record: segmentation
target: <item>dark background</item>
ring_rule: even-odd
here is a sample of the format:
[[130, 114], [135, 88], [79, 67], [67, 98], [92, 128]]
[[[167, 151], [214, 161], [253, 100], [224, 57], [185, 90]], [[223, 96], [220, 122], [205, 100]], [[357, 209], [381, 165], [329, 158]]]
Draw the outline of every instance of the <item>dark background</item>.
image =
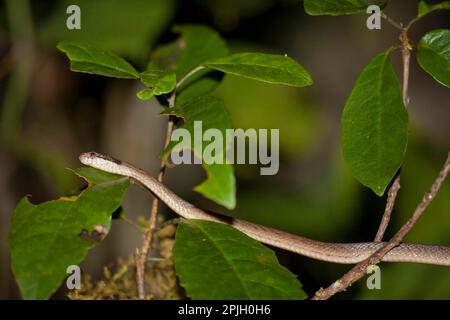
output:
[[[82, 151], [96, 150], [130, 162], [155, 174], [159, 165], [158, 155], [162, 149], [166, 118], [158, 115], [161, 110], [155, 100], [143, 103], [134, 96], [140, 84], [128, 81], [70, 72], [67, 58], [56, 49], [56, 43], [62, 39], [85, 38], [125, 58], [140, 70], [145, 68], [151, 48], [175, 39], [169, 28], [176, 23], [206, 24], [220, 32], [233, 52], [254, 51], [287, 54], [302, 64], [312, 74], [314, 86], [300, 89], [266, 84], [227, 75], [215, 94], [226, 102], [235, 128], [280, 128], [280, 172], [274, 176], [260, 176], [258, 166], [237, 166], [237, 208], [229, 214], [320, 240], [338, 242], [371, 241], [375, 235], [385, 202], [351, 177], [342, 159], [340, 141], [340, 114], [357, 76], [372, 57], [398, 42], [398, 31], [382, 20], [382, 30], [367, 30], [365, 14], [335, 17], [325, 16], [314, 17], [305, 15], [302, 0], [205, 0], [189, 1], [149, 0], [118, 1], [110, 0], [62, 1], [6, 0], [0, 4], [0, 142], [0, 298], [20, 298], [12, 273], [6, 242], [13, 210], [19, 199], [28, 194], [34, 204], [77, 192], [82, 184], [65, 168], [79, 166], [77, 157]], [[437, 174], [450, 148], [450, 95], [448, 89], [436, 82], [418, 66], [413, 52], [410, 76], [410, 132], [408, 149], [402, 171], [402, 186], [388, 235], [392, 235], [410, 215]], [[450, 272], [444, 267], [407, 264], [382, 264], [382, 290], [369, 291], [362, 280], [337, 298], [376, 299], [415, 299], [450, 299]], [[141, 235], [129, 224], [117, 221], [105, 241], [90, 252], [82, 268], [96, 278], [101, 276], [103, 266], [120, 257], [129, 257], [141, 243]], [[423, 217], [406, 239], [411, 242], [450, 244], [450, 186], [447, 182]], [[319, 262], [281, 251], [277, 254], [281, 262], [297, 275], [309, 294], [339, 277], [350, 267]], [[166, 183], [179, 194], [198, 205], [226, 212], [190, 190], [206, 177], [200, 167], [182, 166], [167, 171]], [[134, 220], [149, 214], [151, 200], [148, 193], [136, 187], [131, 187], [123, 205], [128, 218]], [[411, 41], [416, 44], [426, 32], [436, 28], [448, 28], [449, 12], [437, 12], [421, 20], [410, 32]], [[418, 0], [396, 0], [389, 3], [385, 13], [398, 22], [407, 22], [416, 15]], [[82, 16], [82, 31], [68, 31], [65, 27], [66, 7], [70, 4], [80, 4]], [[398, 49], [393, 56], [393, 63], [400, 76], [401, 62]]]

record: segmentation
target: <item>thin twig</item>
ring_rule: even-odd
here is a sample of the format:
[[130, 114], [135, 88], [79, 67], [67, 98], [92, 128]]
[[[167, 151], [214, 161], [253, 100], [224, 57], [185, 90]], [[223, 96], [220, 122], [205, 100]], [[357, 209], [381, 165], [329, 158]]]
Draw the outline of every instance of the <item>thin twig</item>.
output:
[[[411, 27], [411, 26], [423, 18], [424, 17], [428, 15], [426, 14], [422, 15], [419, 15], [414, 18], [411, 20], [409, 22], [406, 26], [405, 29], [407, 32]], [[449, 8], [443, 7], [439, 9], [435, 9], [438, 10], [444, 10]]]
[[416, 17], [410, 21], [409, 22], [405, 28], [406, 31], [408, 31], [412, 25], [418, 21], [423, 17], [421, 15], [420, 17], [418, 16]]
[[122, 217], [121, 219], [125, 222], [137, 229], [138, 231], [143, 233], [143, 228], [138, 225], [138, 224], [131, 220], [126, 217]]
[[[135, 261], [136, 259], [136, 280], [138, 289], [138, 293], [139, 299], [145, 299], [145, 266], [147, 259], [148, 253], [152, 245], [152, 241], [157, 219], [158, 207], [158, 198], [154, 197], [152, 202], [151, 211], [148, 223], [148, 228], [145, 233], [143, 243], [141, 250], [136, 249]], [[172, 117], [169, 117], [164, 144], [164, 150], [170, 142], [170, 141], [174, 126], [174, 121]], [[157, 178], [159, 182], [163, 182], [166, 165], [164, 159], [161, 162], [159, 172]], [[169, 109], [173, 107], [175, 103], [175, 91], [168, 100], [169, 104]]]
[[342, 277], [327, 288], [325, 289], [320, 289], [312, 299], [313, 300], [325, 300], [331, 297], [335, 294], [347, 288], [353, 283], [363, 277], [368, 267], [380, 262], [386, 253], [401, 243], [403, 239], [410, 231], [421, 216], [433, 200], [447, 176], [450, 170], [450, 153], [449, 151], [445, 164], [428, 192], [425, 193], [420, 204], [419, 204], [410, 218], [400, 229], [391, 240], [367, 259], [359, 263], [355, 266]]
[[408, 37], [407, 33], [407, 29], [402, 29], [400, 36], [400, 39], [402, 47], [402, 53], [403, 75], [403, 80], [402, 91], [403, 101], [405, 106], [408, 106], [410, 100], [408, 95], [409, 81], [409, 75], [410, 57], [411, 55], [410, 50], [410, 46]]
[[193, 69], [182, 78], [179, 80], [176, 86], [176, 90], [177, 89], [190, 77], [194, 74], [201, 70], [205, 68], [204, 66], [200, 65]]
[[381, 13], [381, 17], [385, 19], [393, 26], [399, 30], [402, 30], [402, 26], [398, 23], [390, 18], [383, 12]]
[[381, 242], [383, 238], [385, 232], [390, 221], [392, 212], [394, 207], [396, 198], [399, 190], [400, 188], [400, 174], [397, 174], [397, 175], [395, 179], [388, 192], [388, 198], [387, 198], [385, 210], [381, 221], [374, 241], [377, 242]]
[[154, 233], [156, 233], [162, 230], [168, 226], [172, 225], [176, 225], [180, 223], [180, 221], [183, 221], [183, 218], [179, 217], [180, 218], [174, 218], [166, 221], [162, 223], [156, 227], [154, 229]]

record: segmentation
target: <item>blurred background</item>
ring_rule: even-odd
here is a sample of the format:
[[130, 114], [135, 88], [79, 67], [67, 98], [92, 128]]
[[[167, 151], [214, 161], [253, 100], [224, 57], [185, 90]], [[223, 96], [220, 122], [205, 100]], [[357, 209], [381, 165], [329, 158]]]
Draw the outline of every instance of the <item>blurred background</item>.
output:
[[[132, 163], [156, 175], [158, 169], [167, 119], [159, 114], [161, 110], [155, 99], [143, 103], [134, 96], [140, 84], [129, 81], [71, 72], [67, 58], [56, 49], [56, 42], [65, 39], [86, 39], [127, 59], [139, 70], [144, 69], [152, 48], [175, 39], [170, 26], [181, 23], [207, 24], [220, 32], [233, 52], [254, 51], [287, 54], [302, 64], [312, 75], [315, 85], [302, 89], [271, 85], [227, 75], [215, 93], [225, 101], [235, 128], [280, 128], [280, 172], [274, 176], [260, 176], [258, 166], [236, 166], [237, 188], [237, 208], [228, 214], [323, 241], [344, 242], [372, 241], [384, 208], [385, 198], [379, 198], [352, 178], [342, 159], [340, 141], [340, 114], [356, 78], [363, 68], [375, 55], [398, 42], [398, 31], [382, 20], [382, 30], [369, 30], [365, 27], [367, 15], [313, 17], [306, 15], [301, 0], [134, 0], [124, 1], [106, 0], [62, 1], [4, 0], [0, 7], [0, 299], [21, 298], [11, 271], [6, 241], [14, 208], [23, 195], [30, 195], [34, 204], [77, 192], [84, 183], [65, 168], [79, 166], [78, 155], [84, 151], [95, 150]], [[410, 215], [438, 173], [450, 147], [450, 92], [419, 68], [413, 53], [410, 76], [410, 132], [408, 149], [402, 170], [402, 185], [387, 236], [392, 235]], [[450, 273], [448, 268], [413, 264], [381, 264], [382, 290], [368, 290], [362, 280], [335, 298], [341, 299], [450, 299]], [[141, 234], [129, 224], [116, 220], [108, 237], [90, 252], [81, 268], [96, 279], [102, 276], [103, 266], [121, 257], [129, 257], [141, 243]], [[426, 213], [406, 239], [410, 242], [450, 244], [450, 182], [447, 181]], [[309, 294], [341, 276], [350, 267], [319, 262], [282, 251], [277, 251], [280, 262], [296, 274]], [[180, 195], [200, 206], [222, 212], [227, 212], [191, 190], [205, 178], [205, 172], [198, 166], [181, 166], [167, 170], [166, 183]], [[151, 197], [142, 189], [132, 185], [122, 206], [128, 218], [135, 221], [150, 212]], [[428, 15], [411, 29], [410, 38], [414, 44], [429, 30], [449, 27], [448, 11]], [[416, 15], [418, 0], [396, 0], [389, 3], [385, 13], [398, 22], [407, 22]], [[81, 8], [82, 31], [68, 31], [65, 26], [68, 4], [78, 4]], [[397, 72], [401, 69], [400, 55], [396, 50], [392, 59]], [[169, 218], [172, 214], [163, 208]]]

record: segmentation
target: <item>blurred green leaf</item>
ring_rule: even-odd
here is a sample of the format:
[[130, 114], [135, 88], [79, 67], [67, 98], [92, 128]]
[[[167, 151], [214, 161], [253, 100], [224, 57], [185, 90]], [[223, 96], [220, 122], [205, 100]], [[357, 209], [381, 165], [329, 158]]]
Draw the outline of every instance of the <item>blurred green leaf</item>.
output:
[[[37, 205], [31, 204], [26, 197], [21, 200], [15, 209], [12, 221], [11, 232], [8, 241], [12, 262], [12, 268], [24, 299], [47, 299], [55, 291], [66, 276], [66, 268], [71, 265], [77, 265], [85, 258], [87, 251], [93, 247], [94, 243], [81, 238], [81, 234], [90, 235], [100, 226], [108, 233], [111, 223], [111, 214], [118, 208], [129, 185], [129, 179], [104, 173], [91, 168], [74, 171], [86, 178], [90, 185], [79, 196], [69, 197], [64, 197]], [[107, 234], [101, 234], [102, 238]]]
[[[172, 71], [176, 72], [177, 79], [180, 79], [192, 70], [199, 66], [208, 59], [224, 56], [228, 54], [228, 50], [224, 41], [216, 31], [208, 27], [200, 25], [177, 25], [172, 28], [173, 32], [182, 35], [178, 39], [171, 43], [158, 47], [152, 54], [149, 66], [156, 65], [164, 67]], [[205, 72], [198, 73], [197, 77], [205, 73]]]
[[174, 32], [181, 34], [181, 37], [183, 46], [177, 59], [176, 66], [176, 71], [178, 79], [185, 75], [190, 71], [199, 66], [207, 60], [213, 58], [224, 56], [228, 54], [228, 50], [224, 41], [217, 32], [205, 26], [195, 25], [179, 25], [172, 28]]
[[377, 195], [382, 196], [389, 183], [401, 165], [406, 149], [408, 137], [408, 114], [402, 100], [402, 95], [400, 85], [390, 62], [391, 48], [375, 57], [364, 69], [358, 78], [350, 95], [346, 102], [342, 116], [342, 142], [344, 158], [354, 177], [363, 184], [371, 188]]
[[139, 78], [139, 73], [128, 62], [112, 53], [100, 49], [90, 44], [78, 41], [62, 41], [57, 46], [58, 49], [66, 54], [69, 58], [72, 71], [87, 73], [119, 78], [126, 78], [135, 79]]
[[418, 46], [417, 58], [419, 65], [437, 81], [447, 87], [450, 87], [450, 29], [443, 29], [441, 30], [434, 30], [423, 36]]
[[274, 253], [256, 241], [228, 225], [208, 221], [190, 220], [179, 225], [176, 234], [176, 240], [174, 248], [174, 256], [175, 268], [181, 284], [185, 289], [188, 296], [193, 299], [303, 299], [307, 297], [296, 277], [285, 268], [280, 266]]
[[450, 1], [445, 1], [435, 4], [427, 4], [427, 2], [423, 0], [421, 0], [418, 5], [418, 17], [422, 17], [434, 11], [446, 9], [450, 9]]
[[153, 89], [151, 89], [145, 88], [147, 89], [140, 90], [140, 91], [136, 93], [137, 98], [144, 101], [149, 100], [154, 96], [154, 92]]
[[306, 12], [310, 15], [330, 15], [334, 16], [361, 13], [365, 13], [368, 6], [368, 4], [362, 0], [304, 0], [304, 7]]
[[[46, 21], [38, 28], [38, 36], [51, 47], [61, 40], [78, 40], [91, 42], [109, 51], [115, 52], [120, 55], [135, 59], [142, 59], [146, 57], [151, 46], [159, 37], [168, 25], [175, 11], [174, 0], [130, 0], [126, 1], [118, 0], [68, 0], [60, 2]], [[66, 8], [70, 5], [78, 5], [81, 10], [81, 30], [69, 30], [66, 26], [66, 20], [69, 16], [66, 12]]]
[[[163, 153], [163, 157], [167, 159], [172, 151], [177, 152], [181, 150], [192, 150], [196, 157], [202, 159], [202, 165], [206, 172], [208, 177], [203, 183], [194, 188], [204, 196], [226, 207], [231, 209], [235, 207], [235, 192], [236, 194], [233, 166], [225, 163], [227, 146], [226, 141], [222, 141], [220, 150], [214, 157], [220, 158], [223, 164], [211, 164], [213, 159], [205, 159], [203, 150], [211, 143], [197, 136], [202, 132], [196, 132], [195, 121], [201, 121], [202, 128], [203, 132], [209, 129], [219, 130], [223, 137], [226, 137], [226, 129], [232, 128], [229, 116], [224, 104], [220, 99], [210, 96], [199, 96], [173, 108], [164, 110], [162, 114], [169, 115], [175, 115], [184, 119], [185, 123], [178, 128], [188, 130], [192, 139], [179, 141], [171, 141]], [[203, 140], [198, 143], [191, 144], [194, 140], [194, 138]]]
[[299, 64], [294, 60], [287, 56], [258, 53], [237, 53], [225, 57], [210, 59], [203, 64], [207, 67], [227, 73], [265, 82], [300, 87], [311, 85], [312, 81], [311, 77], [307, 71]]

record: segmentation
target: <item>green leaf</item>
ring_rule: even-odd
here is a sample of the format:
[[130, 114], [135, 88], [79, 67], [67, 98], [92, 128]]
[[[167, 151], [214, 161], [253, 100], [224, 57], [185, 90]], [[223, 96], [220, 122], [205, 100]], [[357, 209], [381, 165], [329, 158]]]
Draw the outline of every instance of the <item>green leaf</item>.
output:
[[[149, 50], [167, 28], [175, 12], [175, 0], [153, 0], [149, 1], [135, 0], [129, 0], [125, 1], [119, 0], [63, 0], [54, 5], [47, 7], [53, 11], [46, 10], [45, 20], [39, 19], [38, 33], [39, 43], [54, 48], [55, 44], [63, 40], [74, 40], [90, 42], [100, 47], [124, 57], [140, 60], [147, 59]], [[69, 30], [66, 26], [66, 20], [70, 17], [66, 12], [69, 5], [78, 5], [81, 10], [81, 30]]]
[[307, 14], [315, 16], [318, 15], [330, 15], [334, 16], [354, 14], [361, 13], [365, 13], [367, 9], [368, 4], [361, 0], [304, 0], [304, 8]]
[[81, 72], [119, 78], [128, 78], [135, 79], [139, 78], [139, 73], [125, 60], [111, 53], [98, 48], [96, 46], [80, 41], [62, 41], [57, 46], [58, 49], [66, 54], [70, 61], [72, 71]]
[[154, 95], [154, 93], [153, 89], [146, 88], [136, 93], [137, 98], [144, 101], [150, 100]]
[[197, 67], [207, 60], [213, 58], [224, 56], [228, 54], [228, 50], [224, 41], [217, 32], [207, 27], [198, 25], [178, 25], [173, 28], [174, 32], [181, 34], [181, 39], [183, 46], [176, 63], [176, 72], [179, 79], [193, 69]]
[[382, 196], [389, 183], [401, 165], [406, 149], [408, 137], [408, 116], [407, 111], [403, 103], [400, 85], [390, 62], [391, 48], [385, 52], [378, 55], [367, 65], [358, 78], [350, 95], [345, 105], [341, 120], [342, 124], [342, 141], [344, 158], [354, 177], [364, 185], [372, 189], [377, 195]]
[[175, 73], [162, 70], [150, 70], [140, 74], [141, 81], [147, 86], [154, 89], [154, 95], [159, 95], [168, 93], [174, 90], [176, 85], [176, 77]]
[[418, 17], [422, 17], [432, 12], [437, 10], [450, 9], [450, 1], [444, 1], [440, 3], [434, 4], [427, 4], [425, 0], [421, 0], [418, 5]]
[[273, 251], [228, 225], [208, 221], [190, 220], [179, 224], [176, 234], [176, 239], [173, 251], [175, 268], [181, 284], [185, 289], [188, 296], [193, 299], [303, 299], [307, 297], [296, 277], [285, 268], [280, 266]]
[[[210, 142], [203, 140], [195, 125], [196, 121], [201, 121], [201, 124], [203, 133], [209, 129], [217, 130], [221, 133], [222, 137], [226, 137], [226, 130], [232, 127], [228, 113], [223, 103], [220, 99], [210, 96], [199, 96], [173, 108], [164, 110], [162, 114], [169, 115], [175, 115], [184, 119], [185, 123], [178, 128], [182, 129], [186, 129], [190, 134], [191, 139], [181, 139], [181, 141], [171, 141], [162, 154], [164, 159], [167, 159], [172, 151], [177, 152], [181, 150], [192, 150], [197, 158], [202, 159], [201, 163], [207, 174], [207, 179], [201, 184], [194, 188], [204, 196], [230, 209], [234, 208], [236, 203], [235, 196], [235, 181], [232, 164], [226, 164], [226, 150], [229, 148], [225, 141], [222, 142], [216, 156], [223, 164], [217, 163], [213, 163], [212, 159], [204, 158], [205, 154], [205, 149]], [[201, 139], [200, 143], [195, 143], [194, 139]], [[194, 163], [193, 158], [190, 163]]]
[[152, 69], [144, 72], [140, 74], [141, 82], [150, 88], [145, 89], [137, 93], [138, 98], [142, 100], [148, 100], [155, 95], [160, 95], [172, 92], [176, 86], [176, 77], [175, 73], [166, 70], [156, 69]]
[[419, 65], [437, 81], [447, 87], [450, 87], [450, 29], [442, 29], [440, 30], [434, 30], [426, 34], [421, 40], [418, 46], [417, 58]]
[[239, 53], [220, 58], [210, 59], [203, 64], [207, 67], [227, 73], [257, 80], [265, 82], [300, 87], [306, 86], [312, 84], [312, 79], [308, 72], [299, 64], [294, 60], [287, 56], [258, 53]]
[[106, 183], [107, 184], [123, 178], [123, 176], [112, 174], [101, 170], [95, 169], [91, 167], [79, 167], [81, 168], [69, 169], [72, 171], [78, 176], [82, 178], [86, 181], [87, 181], [90, 186], [97, 184], [98, 184]]
[[236, 190], [234, 170], [233, 165], [229, 164], [202, 164], [207, 174], [207, 179], [193, 189], [200, 193], [205, 197], [212, 200], [228, 209], [234, 209], [236, 205]]
[[[119, 207], [130, 181], [126, 178], [105, 173], [91, 168], [85, 168], [74, 171], [85, 178], [90, 184], [79, 196], [69, 197], [64, 197], [37, 205], [31, 204], [26, 197], [21, 200], [15, 209], [12, 221], [11, 232], [8, 241], [12, 262], [12, 269], [24, 299], [47, 299], [56, 290], [67, 275], [66, 270], [69, 265], [77, 265], [85, 258], [87, 251], [93, 247], [97, 241], [102, 239], [110, 229], [111, 221], [111, 214]], [[105, 233], [95, 233], [99, 226]], [[91, 242], [87, 240], [86, 236], [92, 236]]]

